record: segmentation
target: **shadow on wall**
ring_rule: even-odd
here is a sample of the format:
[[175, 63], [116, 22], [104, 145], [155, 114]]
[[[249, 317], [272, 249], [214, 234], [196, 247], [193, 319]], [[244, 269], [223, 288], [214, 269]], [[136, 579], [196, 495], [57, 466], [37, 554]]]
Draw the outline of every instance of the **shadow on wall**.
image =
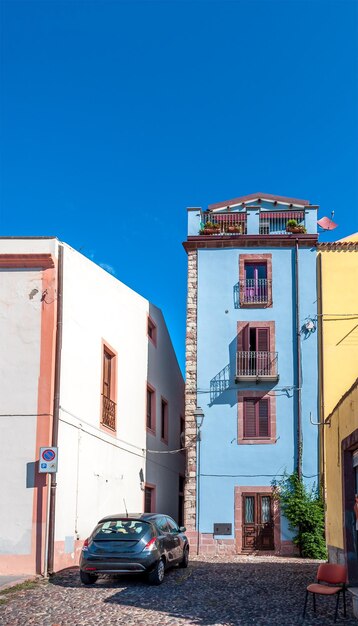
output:
[[35, 543], [36, 573], [39, 574], [43, 572], [43, 560], [42, 556], [43, 552], [43, 515], [45, 499], [46, 483], [46, 474], [39, 474], [37, 469], [38, 467], [38, 461], [33, 462], [28, 462], [26, 466], [26, 488], [37, 490], [36, 505], [36, 516]]
[[[238, 400], [237, 395], [238, 391], [246, 389], [254, 390], [257, 389], [256, 383], [249, 382], [245, 384], [239, 384], [235, 382], [237, 358], [237, 349], [238, 341], [236, 335], [229, 345], [229, 363], [218, 372], [210, 381], [210, 402], [209, 406], [218, 405], [228, 405], [232, 407], [237, 404]], [[260, 385], [260, 389], [267, 391], [271, 390], [276, 384], [276, 382], [266, 382], [264, 388]]]

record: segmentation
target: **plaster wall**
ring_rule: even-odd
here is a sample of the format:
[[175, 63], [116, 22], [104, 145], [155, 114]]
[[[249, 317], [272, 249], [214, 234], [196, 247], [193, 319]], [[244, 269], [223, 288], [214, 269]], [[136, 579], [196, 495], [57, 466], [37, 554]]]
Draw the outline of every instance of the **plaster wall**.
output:
[[326, 483], [327, 487], [326, 502], [326, 531], [327, 545], [344, 551], [343, 519], [342, 466], [342, 441], [358, 428], [358, 386], [352, 392], [333, 413], [330, 419], [330, 426], [325, 427], [326, 441], [326, 454], [329, 461], [326, 465]]
[[[168, 332], [161, 310], [150, 304], [150, 316], [157, 326], [157, 340], [155, 345], [149, 340], [148, 345], [148, 382], [156, 391], [156, 431], [155, 435], [147, 430], [147, 440], [146, 479], [148, 483], [156, 485], [156, 512], [165, 512], [178, 521], [178, 497], [179, 475], [185, 476], [185, 457], [183, 451], [168, 455], [168, 451], [178, 450], [183, 447], [180, 437], [180, 417], [184, 418], [184, 382]], [[168, 443], [161, 440], [160, 425], [161, 399], [162, 395], [168, 403]]]
[[[179, 448], [179, 416], [183, 400], [183, 383], [162, 314], [145, 299], [86, 258], [69, 247], [64, 245], [63, 338], [61, 364], [61, 403], [59, 437], [59, 462], [56, 517], [57, 567], [76, 562], [79, 544], [89, 535], [98, 519], [111, 513], [142, 512], [144, 507], [144, 484], [139, 480], [142, 469], [145, 482], [155, 482], [157, 486], [158, 504], [167, 512], [176, 515], [178, 474], [182, 464], [177, 456], [146, 454], [147, 441], [146, 422], [146, 400], [147, 380], [157, 389], [157, 412], [162, 394], [169, 402], [169, 444]], [[106, 431], [100, 426], [103, 341], [117, 354], [117, 428], [115, 433]], [[148, 313], [157, 325], [157, 349], [153, 346], [147, 335]], [[150, 449], [164, 448], [160, 441], [153, 438]]]
[[[197, 366], [198, 388], [197, 404], [203, 408], [205, 415], [202, 431], [200, 469], [200, 532], [207, 533], [213, 532], [213, 522], [231, 522], [234, 529], [234, 486], [269, 486], [273, 478], [294, 470], [296, 455], [296, 414], [294, 396], [296, 357], [296, 344], [294, 322], [295, 295], [294, 290], [294, 250], [286, 248], [245, 249], [232, 249], [198, 250], [198, 349]], [[237, 345], [237, 322], [246, 321], [274, 321], [276, 345], [280, 378], [277, 384], [234, 383]], [[271, 445], [238, 445], [238, 409], [237, 402], [238, 390], [266, 390], [276, 395], [276, 443]], [[310, 424], [309, 415], [311, 411], [313, 421], [317, 421], [317, 339], [315, 333], [305, 339], [301, 335], [303, 381], [302, 388], [303, 468], [308, 483], [317, 482], [317, 427]], [[234, 286], [239, 280], [239, 254], [261, 253], [272, 253], [272, 284], [273, 306], [265, 309], [235, 309]], [[316, 315], [316, 272], [315, 249], [299, 249], [300, 298], [300, 326], [307, 317]], [[214, 399], [210, 395], [210, 381], [226, 367], [227, 389]], [[286, 524], [282, 519], [281, 534], [283, 540], [291, 538]]]
[[329, 414], [356, 379], [358, 370], [358, 294], [356, 286], [358, 285], [358, 273], [357, 250], [337, 249], [339, 250], [321, 250], [319, 254], [321, 261], [321, 304], [323, 316], [322, 328], [324, 351], [323, 365], [324, 381], [324, 418]]
[[[145, 447], [145, 416], [147, 361], [147, 316], [150, 303], [86, 258], [68, 246], [64, 246], [63, 332], [60, 393], [61, 403], [59, 445], [66, 456], [62, 457], [59, 449], [58, 498], [56, 522], [56, 541], [63, 541], [65, 537], [86, 538], [99, 518], [105, 514], [125, 511], [125, 502], [128, 510], [141, 511], [143, 495], [140, 487], [139, 470], [145, 468], [145, 459], [142, 451]], [[104, 432], [100, 426], [103, 340], [117, 353], [117, 433]]]
[[[28, 474], [36, 458], [36, 433], [38, 393], [38, 380], [40, 368], [41, 333], [41, 308], [40, 295], [42, 291], [42, 270], [13, 270], [1, 269], [0, 274], [0, 341], [2, 348], [0, 352], [0, 369], [2, 373], [0, 380], [1, 414], [0, 421], [0, 474], [3, 478], [0, 482], [0, 498], [2, 511], [7, 513], [0, 516], [0, 554], [30, 554], [33, 523], [32, 514], [34, 490], [34, 484], [28, 480]], [[36, 296], [30, 296], [37, 289]]]
[[319, 253], [321, 268], [321, 298], [323, 357], [322, 370], [323, 374], [324, 404], [322, 408], [322, 421], [334, 410], [329, 426], [324, 426], [325, 448], [326, 518], [326, 526], [327, 544], [333, 548], [344, 549], [343, 532], [343, 511], [341, 441], [358, 427], [357, 390], [334, 411], [336, 405], [356, 380], [358, 372], [358, 320], [357, 316], [358, 308], [358, 293], [354, 286], [358, 285], [358, 273], [357, 250], [342, 247], [337, 249], [321, 249]]

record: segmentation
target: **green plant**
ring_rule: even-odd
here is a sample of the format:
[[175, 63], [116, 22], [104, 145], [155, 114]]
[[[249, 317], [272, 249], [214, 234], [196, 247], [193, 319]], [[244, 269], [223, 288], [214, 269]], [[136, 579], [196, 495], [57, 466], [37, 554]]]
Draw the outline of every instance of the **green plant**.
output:
[[298, 223], [296, 219], [292, 219], [288, 220], [286, 225], [286, 229], [294, 228], [298, 227]]
[[285, 474], [280, 482], [273, 481], [274, 491], [274, 496], [279, 500], [282, 513], [285, 516], [289, 523], [290, 530], [296, 533], [293, 540], [294, 544], [299, 548], [300, 556], [307, 558], [322, 559], [327, 559], [327, 553], [324, 532], [324, 505], [315, 485], [310, 489], [307, 488], [296, 472], [290, 475]]

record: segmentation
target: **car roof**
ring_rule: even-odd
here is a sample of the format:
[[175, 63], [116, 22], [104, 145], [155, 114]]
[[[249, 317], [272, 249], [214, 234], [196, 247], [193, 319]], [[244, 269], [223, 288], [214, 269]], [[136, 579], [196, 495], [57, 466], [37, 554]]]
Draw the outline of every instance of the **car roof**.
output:
[[107, 521], [112, 521], [126, 519], [130, 520], [134, 520], [151, 521], [164, 516], [169, 517], [165, 514], [153, 513], [118, 513], [120, 514], [115, 514], [103, 517], [97, 522], [100, 523]]

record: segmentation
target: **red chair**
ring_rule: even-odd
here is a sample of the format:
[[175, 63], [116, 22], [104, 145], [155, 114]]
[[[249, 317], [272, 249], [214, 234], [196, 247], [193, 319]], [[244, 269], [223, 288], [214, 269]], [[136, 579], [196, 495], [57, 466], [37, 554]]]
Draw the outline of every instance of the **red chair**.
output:
[[345, 595], [347, 578], [347, 570], [346, 566], [333, 564], [321, 564], [318, 569], [317, 576], [317, 583], [311, 584], [307, 586], [303, 615], [303, 619], [305, 616], [308, 596], [309, 592], [313, 594], [313, 604], [314, 612], [316, 612], [316, 595], [328, 596], [337, 595], [337, 600], [336, 605], [334, 622], [336, 622], [338, 611], [340, 593], [342, 592], [343, 596], [344, 610], [344, 617], [346, 617], [346, 599]]

